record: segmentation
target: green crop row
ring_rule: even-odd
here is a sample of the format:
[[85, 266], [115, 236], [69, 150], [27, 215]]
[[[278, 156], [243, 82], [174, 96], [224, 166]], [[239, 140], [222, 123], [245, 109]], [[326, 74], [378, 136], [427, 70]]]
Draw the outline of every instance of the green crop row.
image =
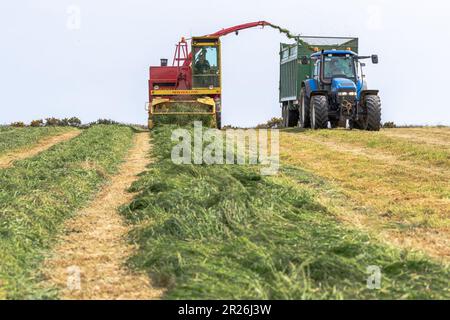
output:
[[43, 138], [60, 134], [66, 132], [71, 129], [65, 128], [54, 127], [36, 128], [19, 128], [5, 127], [0, 130], [0, 156], [8, 152], [23, 148], [30, 147], [39, 142]]
[[[448, 280], [450, 276], [448, 268], [420, 255], [404, 251], [379, 243], [363, 233], [343, 226], [315, 201], [315, 195], [301, 186], [303, 180], [309, 186], [314, 178], [297, 168], [289, 168], [288, 176], [295, 176], [298, 183], [280, 177], [262, 177], [256, 167], [232, 165], [176, 165], [171, 160], [171, 127], [160, 127], [153, 131], [154, 145], [152, 156], [155, 161], [130, 190], [139, 193], [132, 203], [122, 209], [122, 213], [134, 226], [129, 239], [140, 246], [129, 262], [130, 267], [145, 271], [152, 275], [155, 284], [167, 288], [165, 299], [354, 299], [377, 298], [388, 299], [449, 298]], [[381, 270], [381, 288], [368, 287], [367, 282], [377, 287], [376, 269]]]
[[14, 167], [0, 171], [0, 295], [9, 299], [26, 298], [51, 298], [53, 293], [38, 288], [37, 284], [39, 275], [37, 271], [45, 249], [49, 247], [61, 227], [61, 223], [90, 200], [119, 165], [131, 144], [133, 133], [129, 127], [109, 126], [95, 126], [85, 131], [79, 136], [70, 141], [59, 144], [35, 157], [17, 162]]

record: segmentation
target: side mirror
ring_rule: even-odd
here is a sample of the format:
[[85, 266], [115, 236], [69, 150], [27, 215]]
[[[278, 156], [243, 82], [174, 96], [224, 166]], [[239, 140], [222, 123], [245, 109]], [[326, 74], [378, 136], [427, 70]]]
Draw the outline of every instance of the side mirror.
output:
[[303, 65], [307, 65], [309, 64], [309, 60], [307, 56], [303, 56], [301, 59], [301, 64]]
[[378, 64], [379, 62], [378, 55], [372, 55], [371, 57], [373, 65], [374, 64]]

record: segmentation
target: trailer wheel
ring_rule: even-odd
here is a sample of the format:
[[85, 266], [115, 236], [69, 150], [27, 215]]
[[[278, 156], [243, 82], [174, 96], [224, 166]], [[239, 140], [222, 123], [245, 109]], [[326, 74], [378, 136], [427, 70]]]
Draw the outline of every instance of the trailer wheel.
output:
[[300, 96], [299, 117], [299, 127], [302, 128], [307, 128], [311, 127], [310, 118], [310, 111], [308, 107], [309, 105], [306, 95], [305, 88], [302, 88], [301, 91]]
[[282, 125], [283, 127], [287, 127], [286, 112], [286, 106], [283, 102], [282, 109], [282, 121], [283, 119]]
[[360, 129], [364, 130], [373, 131], [379, 131], [381, 128], [381, 101], [379, 96], [375, 95], [368, 95], [365, 99], [364, 109], [364, 114], [360, 117], [360, 121], [357, 125]]
[[310, 114], [311, 128], [316, 130], [319, 129], [326, 129], [328, 122], [328, 101], [326, 96], [321, 95], [317, 95], [312, 97], [310, 105]]
[[299, 117], [299, 113], [298, 109], [296, 110], [290, 110], [288, 106], [287, 113], [287, 127], [295, 127], [298, 125]]

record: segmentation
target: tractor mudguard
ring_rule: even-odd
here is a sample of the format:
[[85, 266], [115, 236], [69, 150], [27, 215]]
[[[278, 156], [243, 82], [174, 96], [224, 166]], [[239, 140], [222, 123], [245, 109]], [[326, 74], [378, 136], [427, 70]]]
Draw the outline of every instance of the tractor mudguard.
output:
[[317, 80], [312, 79], [308, 79], [303, 82], [303, 86], [305, 87], [306, 98], [309, 100], [311, 96], [311, 93], [317, 91], [318, 89], [318, 84]]
[[329, 92], [325, 90], [319, 90], [311, 92], [310, 96], [312, 97], [315, 96], [320, 95], [324, 96], [328, 96]]
[[364, 103], [365, 99], [366, 96], [371, 95], [377, 95], [379, 94], [379, 90], [362, 90], [360, 94], [360, 99], [359, 99], [361, 103]]

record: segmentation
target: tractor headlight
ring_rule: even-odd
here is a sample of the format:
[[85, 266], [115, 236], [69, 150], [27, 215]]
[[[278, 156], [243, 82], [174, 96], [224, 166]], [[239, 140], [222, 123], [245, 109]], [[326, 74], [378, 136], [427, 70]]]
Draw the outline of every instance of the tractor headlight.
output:
[[341, 96], [355, 96], [357, 95], [356, 92], [339, 92], [338, 95]]

